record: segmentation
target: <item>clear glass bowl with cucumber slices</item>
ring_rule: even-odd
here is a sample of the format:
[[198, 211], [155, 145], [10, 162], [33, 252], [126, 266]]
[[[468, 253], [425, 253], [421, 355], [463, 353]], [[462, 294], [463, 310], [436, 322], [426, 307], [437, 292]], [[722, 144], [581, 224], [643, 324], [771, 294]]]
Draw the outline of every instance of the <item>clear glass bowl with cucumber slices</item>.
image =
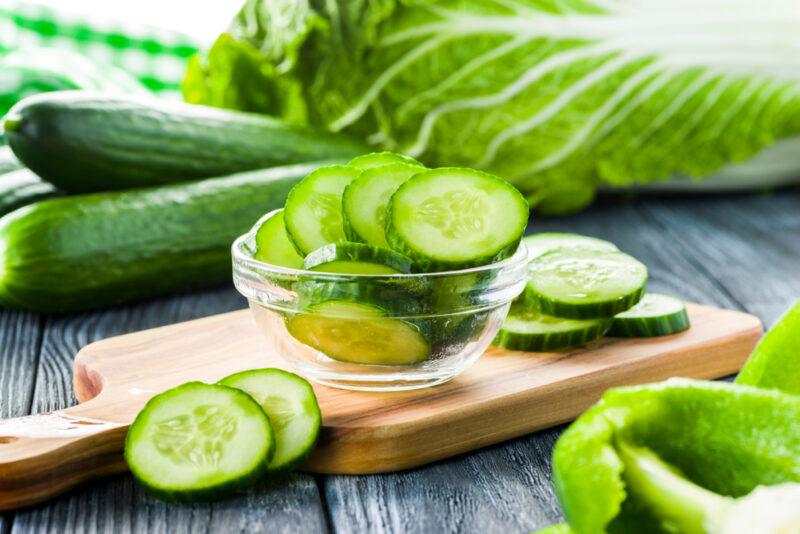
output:
[[[266, 340], [266, 350], [278, 354], [308, 378], [333, 387], [361, 390], [403, 390], [432, 386], [453, 378], [473, 364], [488, 347], [499, 331], [511, 303], [524, 290], [527, 270], [527, 253], [524, 243], [509, 257], [501, 261], [467, 269], [407, 274], [377, 269], [359, 274], [340, 273], [330, 261], [342, 258], [343, 245], [359, 248], [353, 243], [338, 244], [340, 250], [322, 251], [306, 257], [305, 269], [280, 266], [257, 259], [257, 235], [260, 228], [283, 214], [278, 209], [258, 221], [251, 231], [238, 239], [232, 248], [235, 286], [248, 300], [255, 319]], [[309, 265], [328, 260], [328, 267], [324, 273]]]

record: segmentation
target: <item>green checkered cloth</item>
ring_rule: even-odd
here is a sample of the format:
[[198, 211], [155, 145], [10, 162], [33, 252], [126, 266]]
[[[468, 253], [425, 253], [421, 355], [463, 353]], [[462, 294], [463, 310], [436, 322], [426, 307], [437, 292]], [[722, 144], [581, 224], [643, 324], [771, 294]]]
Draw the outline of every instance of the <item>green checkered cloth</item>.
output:
[[[34, 51], [42, 57], [45, 50], [52, 52], [54, 56], [70, 57], [64, 60], [76, 68], [76, 77], [94, 79], [97, 73], [108, 71], [109, 83], [114, 86], [114, 78], [121, 80], [124, 72], [152, 92], [170, 96], [178, 96], [187, 61], [198, 49], [198, 44], [190, 37], [173, 31], [94, 18], [89, 15], [77, 15], [52, 9], [29, 2], [0, 0], [0, 75], [3, 75], [2, 64], [4, 53]], [[30, 72], [38, 67], [37, 62], [28, 62]], [[129, 81], [123, 81], [122, 86], [130, 86]], [[58, 59], [47, 63], [60, 64]], [[91, 82], [89, 88], [95, 88]]]

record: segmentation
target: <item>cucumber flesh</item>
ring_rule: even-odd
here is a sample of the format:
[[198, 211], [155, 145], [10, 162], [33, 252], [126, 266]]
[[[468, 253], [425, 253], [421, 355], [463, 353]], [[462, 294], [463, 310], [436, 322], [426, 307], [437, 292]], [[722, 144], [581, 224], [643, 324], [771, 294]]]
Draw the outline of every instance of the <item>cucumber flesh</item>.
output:
[[287, 233], [284, 222], [283, 210], [280, 210], [264, 221], [256, 232], [256, 248], [255, 259], [270, 264], [295, 269], [303, 269], [303, 258], [298, 254]]
[[288, 471], [302, 463], [311, 453], [318, 437], [321, 424], [321, 414], [313, 388], [306, 380], [295, 374], [283, 370], [269, 368], [241, 372], [229, 376], [220, 381], [220, 384], [242, 390], [259, 403], [269, 418], [275, 434], [276, 446], [275, 453], [269, 465], [269, 471], [275, 473]]
[[275, 451], [275, 440], [270, 423], [261, 406], [248, 395], [234, 388], [197, 382], [190, 382], [153, 397], [139, 414], [128, 431], [125, 448], [125, 459], [135, 478], [151, 493], [166, 500], [185, 501], [218, 497], [253, 483], [265, 473]]
[[529, 213], [527, 202], [518, 190], [502, 179], [480, 171], [456, 168], [442, 168], [418, 173], [401, 185], [391, 198], [386, 229], [387, 241], [392, 248], [414, 260], [425, 271], [438, 271], [459, 269], [488, 264], [507, 258], [516, 251], [528, 221]]
[[689, 328], [690, 324], [685, 305], [681, 300], [670, 296], [653, 293], [647, 293], [638, 304], [627, 311], [615, 316], [608, 335], [619, 337], [648, 337], [668, 335], [683, 331]]
[[394, 251], [360, 243], [343, 242], [327, 245], [318, 249], [307, 256], [304, 261], [304, 268], [309, 270], [334, 273], [355, 274], [391, 274], [410, 273], [413, 269], [413, 262], [408, 258]]
[[560, 248], [582, 248], [598, 250], [618, 250], [616, 245], [608, 241], [592, 237], [569, 233], [548, 232], [530, 235], [523, 238], [523, 242], [526, 246], [528, 252], [528, 256], [531, 260], [547, 252]]
[[327, 166], [314, 171], [306, 177], [291, 190], [287, 198], [284, 210], [284, 220], [289, 237], [299, 254], [305, 255], [327, 244], [345, 241], [342, 217], [342, 195], [346, 186], [360, 175], [360, 170], [346, 166]]
[[582, 319], [611, 317], [632, 307], [642, 298], [647, 280], [647, 268], [633, 257], [618, 251], [608, 251], [579, 248], [562, 249], [546, 253], [531, 261], [527, 284], [525, 290], [525, 300], [528, 305], [544, 314], [558, 317]]
[[401, 163], [395, 163], [367, 169], [355, 180], [347, 186], [342, 197], [344, 226], [347, 237], [352, 241], [365, 243], [385, 248], [389, 246], [385, 236], [386, 215], [389, 202], [393, 193], [408, 179], [422, 170], [420, 166]]
[[369, 304], [339, 300], [333, 300], [311, 306], [304, 312], [297, 314], [288, 321], [287, 328], [291, 335], [300, 342], [310, 346], [335, 360], [352, 363], [380, 365], [407, 365], [416, 364], [426, 360], [430, 355], [430, 345], [416, 326], [403, 320], [386, 317], [383, 309]]
[[419, 167], [424, 167], [420, 162], [413, 158], [405, 155], [391, 152], [376, 152], [354, 157], [347, 165], [363, 170], [396, 163], [412, 165]]
[[565, 319], [544, 315], [521, 304], [515, 304], [509, 313], [493, 343], [496, 346], [513, 350], [537, 352], [562, 350], [585, 344], [600, 338], [606, 333], [611, 325], [611, 319]]

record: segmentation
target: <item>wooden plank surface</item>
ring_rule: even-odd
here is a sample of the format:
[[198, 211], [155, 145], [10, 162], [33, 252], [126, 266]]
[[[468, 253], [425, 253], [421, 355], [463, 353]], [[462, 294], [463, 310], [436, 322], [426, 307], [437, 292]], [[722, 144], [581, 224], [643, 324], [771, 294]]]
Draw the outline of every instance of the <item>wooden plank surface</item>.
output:
[[[694, 378], [718, 378], [738, 370], [761, 336], [761, 322], [749, 314], [688, 303], [690, 330], [671, 336], [637, 339], [605, 338], [567, 353], [527, 353], [493, 348], [456, 379], [435, 388], [389, 393], [353, 392], [314, 384], [324, 421], [318, 445], [304, 469], [319, 473], [363, 474], [404, 470], [490, 445], [571, 420], [598, 400], [609, 387], [659, 381], [675, 376]], [[59, 406], [44, 406], [49, 414], [24, 421], [39, 421], [38, 437], [12, 429], [18, 420], [0, 421], [0, 480], [0, 509], [7, 510], [46, 500], [83, 481], [125, 470], [121, 455], [126, 429], [152, 395], [193, 380], [213, 383], [233, 373], [260, 367], [288, 367], [278, 354], [264, 350], [264, 338], [247, 309], [105, 339], [82, 348], [75, 359], [74, 386], [78, 400], [84, 402], [55, 415], [52, 411]], [[65, 417], [82, 418], [87, 422], [64, 425]]]
[[[73, 492], [52, 502], [0, 520], [0, 534], [39, 532], [168, 532], [221, 531], [260, 532], [272, 527], [272, 532], [323, 531], [327, 528], [341, 532], [527, 532], [561, 518], [549, 481], [551, 449], [559, 429], [533, 434], [474, 453], [403, 473], [388, 475], [303, 477], [298, 492], [259, 488], [253, 495], [218, 503], [188, 507], [167, 506], [141, 494], [126, 475]], [[577, 216], [553, 220], [537, 219], [533, 227], [538, 231], [553, 230], [576, 231], [613, 240], [649, 265], [652, 289], [672, 293], [692, 301], [740, 309], [756, 314], [769, 326], [800, 294], [800, 209], [800, 192], [792, 191], [766, 195], [745, 195], [650, 198], [634, 203], [618, 198], [610, 199]], [[41, 318], [0, 310], [0, 380], [5, 380], [0, 391], [0, 414], [20, 415], [27, 399], [32, 399], [38, 358], [45, 352], [35, 350], [39, 336], [73, 354], [78, 340], [96, 338], [244, 306], [231, 289], [148, 302], [137, 316], [102, 311], [75, 321], [48, 318], [43, 330]], [[68, 363], [63, 356], [48, 363], [48, 376], [60, 384], [38, 386], [37, 405], [45, 405], [51, 391], [69, 392]], [[81, 319], [96, 324], [111, 313], [117, 325], [83, 326]], [[10, 340], [17, 336], [16, 349], [7, 349]], [[91, 336], [77, 332], [95, 330]], [[325, 500], [319, 501], [318, 486]]]

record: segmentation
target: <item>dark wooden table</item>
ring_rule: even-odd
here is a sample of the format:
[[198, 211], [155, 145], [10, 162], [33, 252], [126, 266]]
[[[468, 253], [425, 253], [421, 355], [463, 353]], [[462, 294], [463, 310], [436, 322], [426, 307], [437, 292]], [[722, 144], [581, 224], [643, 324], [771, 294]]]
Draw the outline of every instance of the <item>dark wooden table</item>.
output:
[[[144, 532], [148, 533], [203, 532], [282, 532], [459, 533], [528, 532], [561, 519], [550, 480], [550, 452], [561, 430], [557, 428], [516, 439], [510, 442], [406, 472], [371, 476], [315, 476], [298, 473], [283, 481], [264, 484], [243, 495], [220, 502], [187, 506], [167, 505], [145, 495], [125, 474], [79, 488], [45, 505], [0, 516], [0, 534], [38, 532]], [[756, 314], [769, 326], [800, 293], [800, 191], [788, 191], [774, 194], [648, 198], [644, 199], [606, 198], [584, 213], [569, 218], [533, 221], [535, 231], [571, 231], [610, 239], [650, 267], [650, 288], [697, 302], [739, 309]], [[105, 337], [240, 308], [245, 303], [231, 287], [201, 293], [172, 297], [100, 312], [65, 316], [45, 316], [0, 310], [0, 418], [66, 407], [75, 402], [71, 386], [72, 359], [79, 347]]]

